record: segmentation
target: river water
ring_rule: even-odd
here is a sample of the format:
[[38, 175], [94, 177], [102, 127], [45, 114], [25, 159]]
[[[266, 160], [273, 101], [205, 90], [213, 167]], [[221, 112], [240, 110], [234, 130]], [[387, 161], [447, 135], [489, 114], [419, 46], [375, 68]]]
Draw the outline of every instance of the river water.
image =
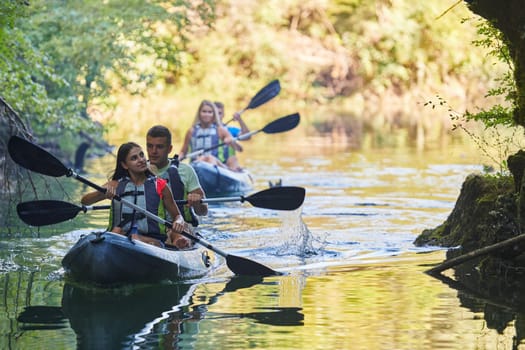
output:
[[[255, 177], [255, 191], [266, 188], [269, 181], [304, 187], [307, 194], [303, 206], [293, 212], [280, 212], [251, 207], [248, 203], [214, 204], [200, 225], [200, 233], [215, 246], [230, 253], [243, 256], [287, 273], [283, 276], [260, 279], [233, 277], [225, 265], [206, 278], [186, 283], [122, 288], [108, 291], [82, 289], [64, 281], [60, 264], [61, 258], [81, 234], [106, 225], [106, 211], [81, 212], [62, 232], [41, 238], [13, 238], [2, 240], [0, 279], [3, 299], [0, 314], [0, 346], [4, 349], [360, 349], [520, 349], [517, 321], [519, 312], [502, 307], [509, 317], [496, 325], [485, 318], [484, 309], [500, 307], [471, 295], [424, 273], [427, 268], [444, 260], [445, 251], [431, 247], [415, 248], [413, 241], [422, 230], [440, 225], [452, 210], [463, 181], [468, 174], [482, 171], [482, 160], [476, 152], [463, 146], [447, 145], [439, 150], [383, 149], [354, 151], [331, 145], [320, 139], [296, 141], [275, 134], [255, 137], [246, 147], [240, 161]], [[115, 158], [109, 156], [89, 162], [87, 178], [102, 184]], [[73, 199], [89, 190], [77, 184]]]

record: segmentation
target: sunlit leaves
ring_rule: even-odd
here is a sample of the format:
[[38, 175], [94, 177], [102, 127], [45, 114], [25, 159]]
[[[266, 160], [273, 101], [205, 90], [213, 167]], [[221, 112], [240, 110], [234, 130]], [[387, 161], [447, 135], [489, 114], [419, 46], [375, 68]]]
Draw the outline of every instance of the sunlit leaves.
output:
[[499, 105], [493, 105], [490, 109], [486, 110], [476, 113], [472, 113], [466, 112], [465, 117], [467, 121], [473, 120], [477, 121], [481, 121], [487, 128], [494, 127], [501, 125], [509, 127], [515, 126], [513, 118], [513, 109]]
[[88, 131], [95, 126], [86, 117], [89, 106], [107, 102], [115, 90], [122, 89], [139, 94], [154, 82], [165, 77], [168, 71], [178, 68], [179, 52], [185, 45], [185, 31], [193, 22], [206, 23], [213, 14], [213, 3], [207, 0], [199, 1], [88, 0], [84, 1], [36, 0], [30, 2], [16, 1], [4, 1], [0, 6], [2, 13], [0, 17], [0, 85], [4, 98], [30, 123], [37, 134], [45, 134], [53, 130], [74, 132], [78, 130]]

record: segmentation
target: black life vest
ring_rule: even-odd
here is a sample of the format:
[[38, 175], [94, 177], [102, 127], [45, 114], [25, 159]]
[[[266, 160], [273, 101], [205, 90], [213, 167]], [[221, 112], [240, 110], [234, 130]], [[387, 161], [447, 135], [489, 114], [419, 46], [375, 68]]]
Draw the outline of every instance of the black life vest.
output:
[[[188, 193], [184, 184], [180, 176], [178, 169], [179, 162], [177, 156], [171, 160], [168, 168], [165, 173], [161, 177], [167, 180], [173, 195], [175, 201], [180, 200], [186, 200]], [[199, 223], [197, 217], [191, 208], [181, 203], [177, 203], [180, 212], [183, 216], [186, 222], [192, 224], [192, 226], [197, 227]]]
[[[119, 180], [116, 190], [116, 194], [120, 197], [135, 204], [160, 217], [165, 217], [165, 210], [161, 196], [162, 189], [167, 183], [162, 179], [152, 176], [150, 176], [142, 186], [136, 186], [127, 178]], [[117, 200], [113, 200], [110, 218], [110, 223], [112, 227], [119, 226], [125, 231], [129, 232], [133, 224], [137, 225], [139, 234], [148, 235], [157, 238], [166, 236], [166, 231], [163, 224], [159, 224], [156, 220], [150, 218], [128, 206]]]

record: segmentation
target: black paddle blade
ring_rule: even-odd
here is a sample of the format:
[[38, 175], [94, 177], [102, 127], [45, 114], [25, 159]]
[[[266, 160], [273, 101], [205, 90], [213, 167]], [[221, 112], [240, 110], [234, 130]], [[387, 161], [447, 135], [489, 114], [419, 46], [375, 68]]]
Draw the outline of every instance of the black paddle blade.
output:
[[47, 151], [35, 144], [25, 139], [18, 136], [13, 136], [9, 139], [8, 146], [8, 151], [12, 159], [21, 166], [29, 170], [42, 174], [55, 177], [59, 177], [67, 174], [68, 170], [63, 163]]
[[22, 202], [17, 205], [17, 213], [21, 220], [27, 224], [33, 226], [42, 226], [54, 224], [69, 220], [75, 217], [83, 208], [66, 202], [51, 200], [37, 200], [39, 201]]
[[294, 210], [298, 208], [303, 204], [305, 197], [305, 189], [301, 187], [289, 186], [282, 186], [278, 187], [274, 187], [258, 192], [255, 194], [244, 198], [240, 201], [246, 201], [256, 207], [278, 210]]
[[295, 113], [290, 115], [280, 118], [266, 125], [262, 130], [264, 133], [271, 134], [283, 132], [290, 130], [294, 128], [299, 124], [300, 120], [300, 115], [297, 113]]
[[281, 89], [279, 80], [274, 80], [261, 89], [251, 100], [249, 104], [245, 109], [252, 109], [257, 107], [267, 102], [273, 98], [278, 95]]
[[226, 258], [227, 265], [230, 269], [233, 272], [237, 275], [248, 276], [261, 276], [261, 277], [282, 275], [282, 273], [274, 270], [266, 266], [246, 258], [241, 257], [233, 255], [227, 255]]

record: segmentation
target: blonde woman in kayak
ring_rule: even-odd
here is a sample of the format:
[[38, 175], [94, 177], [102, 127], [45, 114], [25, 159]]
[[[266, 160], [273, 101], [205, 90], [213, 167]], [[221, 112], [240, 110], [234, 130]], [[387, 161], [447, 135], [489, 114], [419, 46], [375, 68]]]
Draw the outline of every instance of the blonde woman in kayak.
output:
[[226, 164], [228, 157], [228, 147], [216, 147], [221, 143], [229, 145], [233, 142], [233, 138], [227, 129], [221, 123], [217, 109], [214, 103], [208, 100], [203, 100], [199, 106], [193, 125], [187, 132], [181, 149], [179, 153], [179, 159], [185, 158], [187, 154], [201, 150], [210, 149], [199, 155], [190, 157], [190, 161], [205, 161], [215, 165], [227, 168]]

